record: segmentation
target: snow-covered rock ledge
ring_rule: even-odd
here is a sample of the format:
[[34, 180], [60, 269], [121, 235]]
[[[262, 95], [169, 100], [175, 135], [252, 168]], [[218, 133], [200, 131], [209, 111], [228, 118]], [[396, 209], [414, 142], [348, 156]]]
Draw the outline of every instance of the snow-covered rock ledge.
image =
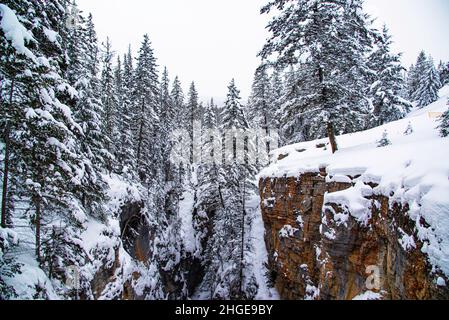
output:
[[[339, 151], [332, 155], [326, 139], [292, 145], [272, 152], [273, 164], [259, 174], [262, 200], [262, 210], [267, 231], [266, 240], [272, 256], [270, 263], [278, 278], [277, 284], [288, 288], [279, 288], [284, 298], [302, 298], [307, 296], [307, 286], [317, 288], [320, 298], [350, 299], [364, 294], [364, 285], [368, 276], [365, 272], [370, 265], [378, 266], [384, 274], [384, 298], [448, 298], [447, 281], [449, 270], [449, 139], [439, 137], [435, 115], [446, 110], [449, 88], [445, 87], [440, 93], [441, 99], [428, 107], [412, 112], [407, 118], [370, 130], [338, 137]], [[281, 239], [278, 234], [287, 226], [298, 230], [293, 236]], [[386, 132], [390, 144], [379, 148], [379, 142]], [[303, 283], [294, 289], [289, 289], [288, 281], [298, 281]]]

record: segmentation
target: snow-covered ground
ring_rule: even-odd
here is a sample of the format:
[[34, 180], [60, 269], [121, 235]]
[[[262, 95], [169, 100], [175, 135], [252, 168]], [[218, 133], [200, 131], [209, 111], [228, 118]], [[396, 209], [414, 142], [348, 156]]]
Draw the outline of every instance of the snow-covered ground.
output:
[[[369, 130], [337, 137], [339, 148], [338, 153], [332, 154], [327, 139], [296, 144], [276, 150], [272, 153], [275, 163], [261, 172], [260, 177], [298, 176], [305, 172], [316, 172], [321, 168], [326, 168], [329, 175], [327, 179], [337, 181], [347, 181], [349, 176], [358, 178], [354, 180], [355, 184], [351, 189], [327, 195], [327, 199], [345, 206], [361, 223], [365, 223], [370, 214], [365, 197], [374, 194], [392, 196], [392, 201], [410, 205], [409, 216], [416, 224], [417, 237], [424, 243], [423, 251], [428, 254], [431, 264], [449, 276], [449, 139], [439, 137], [437, 116], [448, 109], [449, 85], [440, 90], [440, 100], [422, 109], [414, 110], [404, 119]], [[377, 147], [385, 131], [391, 144], [385, 147]], [[412, 246], [414, 239], [403, 239], [403, 243], [406, 248]], [[373, 189], [364, 184], [369, 181], [379, 185]], [[421, 216], [431, 227], [420, 224]], [[278, 162], [279, 155], [289, 155]], [[406, 134], [407, 128], [413, 128], [412, 132]]]

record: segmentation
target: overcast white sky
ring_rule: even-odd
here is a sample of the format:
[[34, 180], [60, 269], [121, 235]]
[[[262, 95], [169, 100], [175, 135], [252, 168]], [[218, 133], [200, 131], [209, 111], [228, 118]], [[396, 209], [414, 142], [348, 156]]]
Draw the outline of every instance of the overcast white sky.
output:
[[[226, 94], [229, 81], [234, 77], [245, 99], [249, 96], [254, 71], [259, 63], [257, 56], [268, 35], [265, 29], [267, 17], [259, 15], [259, 10], [269, 0], [77, 0], [80, 9], [93, 14], [100, 40], [110, 37], [114, 50], [123, 55], [130, 43], [134, 53], [139, 49], [144, 33], [148, 33], [152, 42], [159, 65], [168, 67], [171, 79], [178, 74], [186, 91], [193, 79], [203, 100], [213, 96], [221, 102]], [[403, 61], [406, 66], [414, 62], [419, 51], [423, 48], [437, 60], [449, 61], [449, 0], [366, 0], [367, 11], [378, 18], [378, 24], [387, 23], [394, 38], [396, 52], [404, 52]]]

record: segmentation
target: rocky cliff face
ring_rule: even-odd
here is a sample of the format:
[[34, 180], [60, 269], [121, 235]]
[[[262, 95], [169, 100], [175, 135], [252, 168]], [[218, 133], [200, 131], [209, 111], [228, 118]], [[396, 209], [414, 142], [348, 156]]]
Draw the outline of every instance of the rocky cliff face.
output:
[[[298, 177], [268, 178], [260, 180], [261, 207], [266, 230], [265, 238], [269, 254], [269, 265], [274, 283], [283, 299], [352, 299], [363, 294], [386, 299], [449, 299], [449, 292], [445, 284], [449, 280], [430, 265], [426, 256], [421, 250], [425, 244], [421, 243], [415, 233], [415, 222], [411, 221], [406, 214], [410, 208], [393, 202], [386, 196], [370, 196], [365, 199], [370, 205], [371, 214], [366, 224], [362, 223], [347, 212], [340, 205], [326, 201], [327, 195], [353, 187], [355, 177], [349, 177], [333, 183], [324, 169], [319, 172], [305, 173]], [[365, 188], [372, 188], [376, 185], [366, 184]], [[426, 221], [420, 221], [424, 226]]]

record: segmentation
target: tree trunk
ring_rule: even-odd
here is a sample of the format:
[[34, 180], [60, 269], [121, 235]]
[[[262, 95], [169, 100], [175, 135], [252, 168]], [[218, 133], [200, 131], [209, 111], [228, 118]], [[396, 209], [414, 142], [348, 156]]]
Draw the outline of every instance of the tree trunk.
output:
[[270, 142], [271, 142], [269, 138], [270, 138], [270, 130], [268, 122], [268, 118], [266, 114], [264, 116], [265, 128], [266, 134], [266, 138], [268, 139], [266, 143], [267, 156], [269, 157], [271, 150], [271, 146]]
[[139, 175], [140, 173], [140, 164], [143, 140], [143, 131], [144, 121], [143, 117], [145, 116], [144, 113], [144, 99], [142, 102], [142, 119], [140, 119], [140, 123], [138, 135], [138, 141], [136, 158], [137, 162], [137, 169]]
[[5, 138], [5, 158], [4, 162], [3, 181], [2, 199], [1, 216], [1, 227], [6, 229], [7, 225], [7, 202], [8, 186], [9, 170], [10, 148], [10, 140], [9, 136], [10, 132], [10, 124], [8, 123], [6, 127]]
[[329, 140], [332, 148], [332, 153], [335, 153], [337, 150], [338, 152], [338, 145], [336, 140], [334, 128], [333, 123], [329, 121], [327, 125], [327, 128]]
[[5, 161], [3, 169], [3, 179], [2, 202], [2, 219], [1, 224], [2, 228], [6, 228], [6, 224], [8, 211], [7, 205], [8, 189], [9, 167], [10, 145], [9, 136], [10, 126], [9, 122], [6, 126], [5, 139]]
[[41, 247], [41, 201], [42, 200], [39, 199], [35, 200], [36, 214], [36, 233], [35, 237], [36, 243], [36, 255], [39, 262], [41, 259], [40, 251]]
[[[3, 177], [2, 199], [1, 214], [1, 227], [6, 229], [7, 225], [7, 208], [8, 186], [9, 174], [10, 152], [10, 134], [11, 126], [10, 121], [7, 113], [7, 121], [4, 139], [5, 141], [5, 155]], [[14, 77], [11, 83], [11, 87], [9, 99], [9, 107], [11, 107], [13, 100], [13, 96], [15, 81]]]
[[246, 176], [244, 180], [243, 191], [243, 204], [242, 219], [241, 240], [241, 246], [240, 267], [240, 277], [239, 282], [240, 280], [240, 286], [239, 291], [240, 299], [243, 299], [243, 280], [244, 260], [244, 251], [245, 231], [246, 207], [245, 199], [246, 195]]

